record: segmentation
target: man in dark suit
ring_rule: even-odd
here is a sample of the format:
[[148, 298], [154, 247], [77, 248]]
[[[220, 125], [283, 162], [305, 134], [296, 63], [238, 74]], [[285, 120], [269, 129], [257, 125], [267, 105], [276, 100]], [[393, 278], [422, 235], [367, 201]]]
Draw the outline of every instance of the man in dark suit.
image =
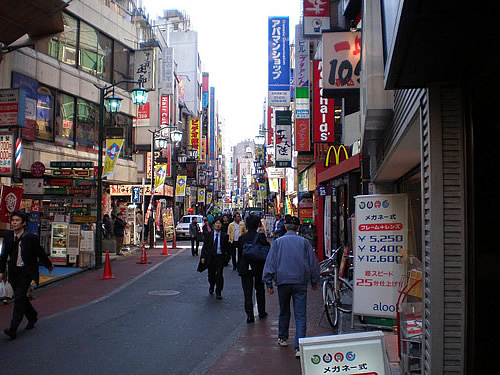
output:
[[209, 236], [207, 236], [207, 241], [203, 244], [200, 261], [201, 265], [206, 265], [208, 269], [209, 293], [213, 295], [215, 286], [216, 298], [220, 301], [222, 298], [221, 293], [224, 285], [223, 272], [224, 268], [228, 261], [229, 257], [229, 248], [228, 235], [221, 231], [223, 223], [222, 218], [216, 218], [213, 224], [213, 230]]
[[38, 258], [45, 267], [51, 272], [53, 269], [53, 265], [42, 247], [37, 236], [24, 230], [27, 224], [27, 217], [23, 212], [16, 211], [11, 214], [11, 227], [13, 231], [8, 233], [4, 239], [2, 249], [0, 253], [0, 278], [1, 280], [8, 260], [9, 280], [13, 286], [14, 292], [14, 308], [10, 328], [4, 330], [4, 333], [12, 339], [16, 338], [17, 329], [25, 315], [28, 320], [27, 329], [33, 329], [37, 320], [37, 313], [27, 296], [27, 292], [33, 279], [38, 286], [39, 281]]

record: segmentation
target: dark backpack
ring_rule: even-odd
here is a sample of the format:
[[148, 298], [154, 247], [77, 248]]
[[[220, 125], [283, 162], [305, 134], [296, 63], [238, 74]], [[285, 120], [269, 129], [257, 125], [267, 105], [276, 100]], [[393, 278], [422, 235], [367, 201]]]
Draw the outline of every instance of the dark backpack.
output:
[[252, 262], [265, 263], [268, 253], [269, 253], [270, 245], [263, 245], [257, 242], [258, 237], [260, 233], [256, 233], [252, 241], [250, 242], [245, 242], [243, 246], [242, 253], [243, 256], [247, 261]]

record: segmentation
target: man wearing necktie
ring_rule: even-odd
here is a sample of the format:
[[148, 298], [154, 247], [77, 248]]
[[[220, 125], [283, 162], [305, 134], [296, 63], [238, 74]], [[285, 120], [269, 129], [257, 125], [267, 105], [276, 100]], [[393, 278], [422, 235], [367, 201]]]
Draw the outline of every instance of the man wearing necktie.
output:
[[53, 266], [49, 258], [40, 244], [38, 237], [34, 234], [24, 231], [27, 224], [27, 216], [22, 212], [16, 211], [11, 214], [11, 228], [14, 230], [5, 236], [0, 254], [0, 278], [1, 280], [7, 263], [9, 268], [9, 278], [14, 290], [14, 308], [10, 328], [4, 330], [4, 333], [12, 339], [16, 339], [17, 329], [25, 315], [28, 320], [27, 329], [33, 329], [37, 320], [37, 313], [27, 296], [27, 292], [33, 279], [38, 286], [39, 281], [38, 260], [51, 272], [53, 270]]
[[229, 248], [228, 235], [221, 231], [222, 225], [223, 223], [221, 218], [216, 218], [213, 224], [213, 230], [209, 236], [207, 236], [208, 241], [205, 241], [202, 249], [200, 262], [204, 265], [206, 264], [208, 269], [209, 293], [213, 294], [215, 289], [217, 299], [222, 300], [221, 292], [222, 293], [224, 283], [223, 274], [224, 267], [228, 260], [229, 252]]

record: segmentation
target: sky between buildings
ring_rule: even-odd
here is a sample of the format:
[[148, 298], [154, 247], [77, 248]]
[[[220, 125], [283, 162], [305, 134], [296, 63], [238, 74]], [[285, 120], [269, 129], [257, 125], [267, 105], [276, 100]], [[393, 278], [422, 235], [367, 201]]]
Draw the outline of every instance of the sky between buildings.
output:
[[163, 9], [177, 9], [186, 13], [190, 17], [192, 30], [198, 31], [199, 51], [203, 70], [210, 73], [210, 86], [215, 87], [215, 96], [219, 103], [219, 113], [223, 122], [223, 141], [225, 149], [247, 138], [253, 139], [257, 135], [258, 127], [263, 121], [263, 101], [267, 97], [268, 57], [267, 41], [268, 37], [268, 16], [290, 16], [290, 43], [294, 41], [294, 26], [299, 21], [302, 0], [255, 0], [251, 1], [231, 0], [141, 0], [151, 20], [163, 14]]

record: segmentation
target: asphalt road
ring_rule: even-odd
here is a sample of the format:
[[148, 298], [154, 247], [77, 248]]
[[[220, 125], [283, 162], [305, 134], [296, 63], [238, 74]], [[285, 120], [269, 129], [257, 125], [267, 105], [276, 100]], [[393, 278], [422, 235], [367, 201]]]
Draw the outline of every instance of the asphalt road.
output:
[[108, 295], [90, 303], [43, 319], [33, 333], [19, 330], [18, 339], [0, 344], [0, 374], [144, 374], [203, 374], [228, 346], [232, 344], [247, 326], [243, 309], [243, 299], [239, 276], [230, 266], [225, 268], [225, 283], [222, 302], [208, 294], [207, 273], [196, 273], [198, 258], [191, 256], [190, 250], [186, 249], [160, 263]]

